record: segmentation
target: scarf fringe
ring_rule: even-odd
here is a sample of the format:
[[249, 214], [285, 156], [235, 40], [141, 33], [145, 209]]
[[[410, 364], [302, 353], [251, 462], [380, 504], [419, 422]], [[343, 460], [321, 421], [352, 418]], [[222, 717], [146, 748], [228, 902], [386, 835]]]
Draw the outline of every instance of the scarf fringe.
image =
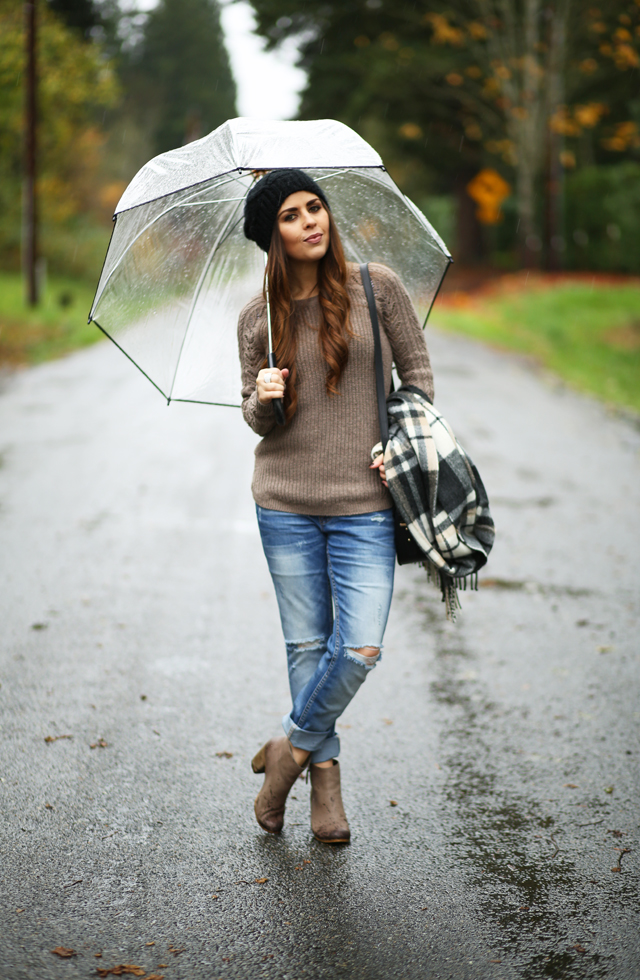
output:
[[457, 612], [461, 607], [458, 590], [467, 591], [478, 591], [478, 575], [475, 571], [463, 576], [453, 577], [449, 576], [430, 562], [426, 561], [422, 563], [427, 573], [427, 579], [441, 591], [442, 600], [445, 604], [447, 620], [455, 623]]

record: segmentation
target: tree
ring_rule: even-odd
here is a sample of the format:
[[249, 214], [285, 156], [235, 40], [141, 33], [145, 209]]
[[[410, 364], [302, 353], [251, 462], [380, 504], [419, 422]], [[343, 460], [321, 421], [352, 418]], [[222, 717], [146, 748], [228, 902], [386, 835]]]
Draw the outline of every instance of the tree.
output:
[[[98, 187], [104, 136], [98, 122], [104, 109], [116, 103], [120, 90], [113, 70], [98, 45], [88, 45], [43, 6], [39, 12], [39, 84], [38, 187], [39, 207], [43, 224], [49, 228], [60, 228], [84, 212], [100, 209]], [[23, 80], [25, 64], [23, 7], [8, 0], [0, 0], [0, 252], [5, 262], [16, 263], [20, 245], [22, 172], [23, 168]]]
[[518, 222], [525, 263], [533, 263], [540, 250], [543, 184], [548, 198], [546, 236], [561, 246], [556, 212], [563, 169], [617, 154], [632, 154], [640, 143], [636, 114], [640, 116], [640, 103], [633, 101], [632, 79], [637, 80], [640, 6], [636, 0], [608, 0], [606, 8], [585, 7], [577, 0], [453, 0], [449, 3], [420, 0], [305, 0], [251, 0], [258, 16], [258, 29], [273, 47], [292, 34], [302, 35], [301, 64], [307, 69], [309, 81], [302, 97], [301, 114], [308, 117], [333, 115], [354, 126], [376, 143], [411, 181], [410, 160], [434, 171], [460, 191], [480, 167], [498, 167], [516, 187]]
[[102, 18], [98, 7], [94, 0], [48, 0], [48, 6], [68, 27], [78, 30], [84, 37], [89, 37], [92, 30], [102, 25]]
[[125, 76], [130, 84], [132, 101], [149, 117], [156, 153], [164, 152], [203, 135], [236, 114], [235, 103], [236, 91], [222, 34], [218, 7], [215, 0], [163, 0], [149, 14], [140, 46], [133, 54], [129, 71]]

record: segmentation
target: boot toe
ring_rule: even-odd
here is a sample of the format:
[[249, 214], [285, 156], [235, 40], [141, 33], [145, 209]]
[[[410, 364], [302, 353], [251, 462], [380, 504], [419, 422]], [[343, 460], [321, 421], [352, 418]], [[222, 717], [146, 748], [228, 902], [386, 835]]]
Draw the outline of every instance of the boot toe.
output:
[[350, 843], [350, 830], [347, 828], [338, 828], [324, 833], [318, 830], [313, 831], [314, 838], [322, 843], [329, 844], [346, 844]]

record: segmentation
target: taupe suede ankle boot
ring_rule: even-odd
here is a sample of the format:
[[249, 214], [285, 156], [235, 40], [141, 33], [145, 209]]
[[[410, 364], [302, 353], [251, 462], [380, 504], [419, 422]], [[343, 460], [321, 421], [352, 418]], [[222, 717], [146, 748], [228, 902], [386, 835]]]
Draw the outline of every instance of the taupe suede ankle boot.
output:
[[289, 740], [285, 737], [269, 740], [252, 760], [252, 770], [257, 773], [265, 773], [264, 783], [255, 801], [254, 808], [257, 821], [262, 828], [270, 833], [279, 833], [283, 827], [286, 798], [292, 786], [303, 771], [303, 767], [298, 766], [293, 757]]
[[344, 809], [341, 795], [340, 768], [338, 763], [335, 759], [332, 768], [325, 768], [314, 765], [310, 765], [311, 787], [311, 825], [313, 834], [317, 840], [326, 843], [338, 843], [345, 844], [350, 842], [350, 830]]

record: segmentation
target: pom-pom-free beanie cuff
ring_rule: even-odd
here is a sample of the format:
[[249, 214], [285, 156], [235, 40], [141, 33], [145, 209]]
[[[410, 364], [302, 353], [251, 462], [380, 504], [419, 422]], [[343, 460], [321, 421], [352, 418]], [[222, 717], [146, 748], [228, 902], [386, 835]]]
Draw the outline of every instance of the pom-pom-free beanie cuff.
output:
[[301, 170], [293, 168], [272, 170], [256, 182], [247, 195], [244, 208], [244, 236], [256, 242], [263, 251], [268, 252], [274, 226], [280, 206], [289, 195], [301, 190], [313, 193], [329, 208], [327, 199], [322, 189], [308, 174]]

